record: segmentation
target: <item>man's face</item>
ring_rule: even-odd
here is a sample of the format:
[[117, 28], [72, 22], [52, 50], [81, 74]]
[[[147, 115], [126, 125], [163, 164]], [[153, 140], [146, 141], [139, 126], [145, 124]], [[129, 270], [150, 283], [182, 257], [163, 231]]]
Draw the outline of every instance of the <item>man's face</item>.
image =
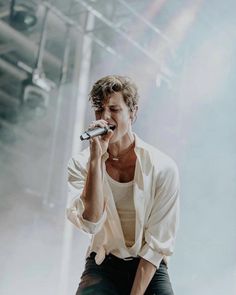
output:
[[116, 129], [115, 127], [114, 133], [110, 140], [110, 143], [113, 143], [119, 140], [130, 130], [131, 130], [131, 113], [128, 106], [125, 103], [121, 92], [115, 92], [111, 94], [110, 94], [106, 100], [105, 100], [103, 105], [101, 109], [97, 109], [95, 110], [95, 114], [96, 120], [98, 120], [102, 119], [108, 122], [109, 125], [115, 125]]

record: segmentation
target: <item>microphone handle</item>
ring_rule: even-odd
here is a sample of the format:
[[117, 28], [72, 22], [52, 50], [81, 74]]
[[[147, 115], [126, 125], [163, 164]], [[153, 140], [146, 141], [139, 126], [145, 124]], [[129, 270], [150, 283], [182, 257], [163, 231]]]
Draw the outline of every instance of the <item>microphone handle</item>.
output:
[[103, 135], [104, 135], [108, 132], [109, 128], [110, 127], [99, 127], [89, 130], [85, 131], [80, 137], [81, 140], [87, 140], [96, 136]]

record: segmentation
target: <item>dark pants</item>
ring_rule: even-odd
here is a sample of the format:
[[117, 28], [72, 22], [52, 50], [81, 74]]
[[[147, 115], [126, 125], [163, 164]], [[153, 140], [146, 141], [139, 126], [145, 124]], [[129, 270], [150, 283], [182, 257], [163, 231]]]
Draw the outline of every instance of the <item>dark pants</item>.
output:
[[[136, 271], [140, 260], [140, 258], [135, 258], [132, 260], [125, 260], [118, 258], [111, 254], [107, 255], [105, 259], [101, 265], [96, 265], [94, 258], [96, 253], [92, 253], [86, 260], [85, 270], [82, 275], [80, 283], [76, 295], [130, 295], [135, 276]], [[174, 295], [171, 285], [165, 262], [162, 259], [159, 269], [157, 269], [144, 295]]]

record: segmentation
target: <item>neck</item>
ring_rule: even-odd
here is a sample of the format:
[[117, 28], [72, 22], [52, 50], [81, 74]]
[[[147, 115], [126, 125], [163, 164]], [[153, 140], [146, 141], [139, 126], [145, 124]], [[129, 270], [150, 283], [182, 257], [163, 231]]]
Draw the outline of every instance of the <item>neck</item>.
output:
[[108, 152], [113, 158], [119, 158], [119, 156], [124, 155], [122, 154], [128, 152], [133, 148], [134, 142], [134, 135], [131, 133], [127, 133], [121, 140], [110, 144], [109, 143]]

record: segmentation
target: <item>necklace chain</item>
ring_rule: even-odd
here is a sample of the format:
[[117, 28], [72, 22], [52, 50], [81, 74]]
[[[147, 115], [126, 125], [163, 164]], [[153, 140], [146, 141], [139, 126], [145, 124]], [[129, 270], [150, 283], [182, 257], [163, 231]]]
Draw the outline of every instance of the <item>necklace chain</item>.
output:
[[113, 161], [119, 161], [122, 156], [126, 155], [134, 146], [134, 141], [129, 147], [119, 154], [115, 156], [108, 151], [109, 156], [110, 156]]

